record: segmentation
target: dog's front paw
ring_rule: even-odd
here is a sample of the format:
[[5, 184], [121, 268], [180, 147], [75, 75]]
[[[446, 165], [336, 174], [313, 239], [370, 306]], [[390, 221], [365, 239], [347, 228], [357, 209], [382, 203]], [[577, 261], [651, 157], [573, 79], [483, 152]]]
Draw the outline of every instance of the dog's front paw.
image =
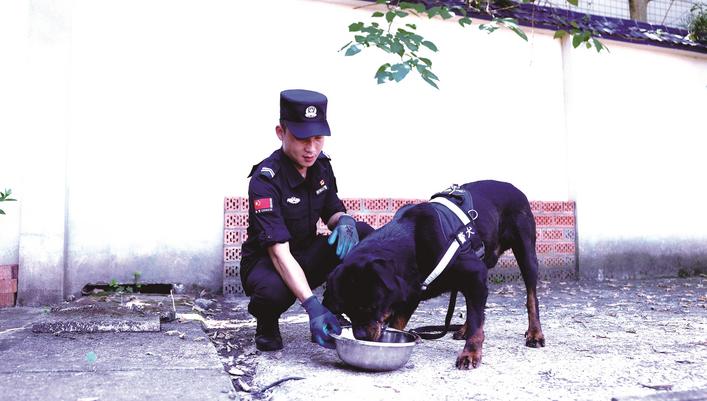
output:
[[527, 347], [536, 348], [545, 347], [545, 341], [544, 334], [540, 331], [535, 331], [531, 332], [530, 330], [525, 333], [526, 345]]
[[456, 361], [456, 367], [461, 370], [465, 370], [478, 368], [481, 363], [481, 351], [472, 351], [472, 352], [464, 350], [459, 355]]

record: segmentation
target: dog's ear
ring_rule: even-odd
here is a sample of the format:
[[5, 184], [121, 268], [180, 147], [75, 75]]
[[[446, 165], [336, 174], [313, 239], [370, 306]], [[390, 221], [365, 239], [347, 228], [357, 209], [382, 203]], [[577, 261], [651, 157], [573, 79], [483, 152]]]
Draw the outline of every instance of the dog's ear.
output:
[[343, 307], [340, 294], [341, 290], [340, 285], [342, 278], [343, 265], [339, 264], [330, 274], [328, 277], [327, 282], [322, 301], [323, 305], [333, 313], [342, 313]]
[[387, 262], [379, 259], [373, 262], [373, 268], [377, 276], [383, 283], [387, 289], [396, 295], [396, 298], [401, 301], [406, 301], [411, 292], [409, 286], [403, 277], [396, 273], [396, 267], [393, 261], [389, 261]]

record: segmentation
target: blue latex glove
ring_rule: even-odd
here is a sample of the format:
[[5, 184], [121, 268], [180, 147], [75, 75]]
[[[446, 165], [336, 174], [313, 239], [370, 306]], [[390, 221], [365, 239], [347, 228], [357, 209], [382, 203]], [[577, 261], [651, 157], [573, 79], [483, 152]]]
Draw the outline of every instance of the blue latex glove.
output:
[[335, 340], [328, 334], [332, 332], [336, 334], [341, 334], [342, 329], [337, 319], [327, 308], [323, 306], [317, 298], [313, 295], [304, 301], [302, 304], [309, 316], [310, 329], [312, 336], [317, 343], [322, 346], [331, 349], [336, 349]]
[[358, 234], [356, 228], [355, 221], [350, 215], [342, 215], [339, 219], [337, 225], [328, 239], [329, 245], [333, 245], [336, 241], [337, 243], [336, 255], [342, 260], [354, 246], [358, 244], [359, 240]]

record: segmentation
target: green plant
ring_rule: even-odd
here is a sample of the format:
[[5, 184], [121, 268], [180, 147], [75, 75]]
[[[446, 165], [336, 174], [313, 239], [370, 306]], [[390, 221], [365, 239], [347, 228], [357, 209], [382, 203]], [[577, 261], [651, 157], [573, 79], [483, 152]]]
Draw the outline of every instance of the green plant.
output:
[[142, 285], [140, 282], [141, 272], [137, 271], [136, 270], [133, 274], [133, 276], [134, 280], [133, 280], [136, 290], [140, 290], [140, 289]]
[[[385, 11], [376, 11], [370, 16], [375, 19], [372, 23], [357, 22], [350, 24], [348, 28], [355, 37], [338, 51], [346, 50], [344, 56], [354, 56], [364, 49], [373, 47], [398, 58], [395, 62], [382, 64], [376, 72], [375, 77], [378, 84], [389, 82], [400, 82], [411, 72], [416, 71], [426, 83], [438, 89], [439, 78], [432, 71], [432, 60], [422, 52], [438, 52], [437, 46], [417, 32], [417, 25], [413, 23], [403, 23], [399, 21], [412, 14], [416, 16], [427, 15], [428, 19], [439, 17], [446, 21], [456, 16], [461, 27], [471, 26], [472, 20], [468, 17], [467, 8], [490, 16], [490, 22], [479, 25], [478, 29], [491, 33], [501, 28], [507, 28], [524, 40], [528, 41], [527, 34], [519, 27], [517, 19], [499, 16], [501, 11], [516, 7], [522, 3], [530, 3], [535, 0], [520, 0], [519, 4], [508, 0], [465, 0], [463, 5], [448, 6], [441, 2], [435, 2], [429, 7], [419, 1], [377, 0], [376, 5], [385, 5]], [[572, 21], [570, 31], [561, 30], [556, 32], [555, 38], [560, 38], [568, 34], [572, 36], [572, 45], [576, 48], [583, 44], [588, 48], [596, 47], [597, 52], [609, 49], [595, 38], [597, 32], [589, 31], [580, 27], [576, 22]], [[576, 7], [579, 0], [565, 0]]]
[[112, 279], [110, 283], [109, 284], [110, 291], [118, 293], [131, 292], [132, 292], [132, 288], [128, 287], [127, 288], [120, 285], [118, 281], [116, 279]]
[[[11, 193], [12, 193], [11, 189], [5, 189], [5, 192], [0, 192], [0, 202], [15, 201], [16, 201], [16, 199], [10, 198]], [[6, 214], [1, 208], [0, 210], [0, 214], [2, 215]]]
[[689, 24], [688, 23], [689, 38], [696, 42], [707, 45], [707, 4], [703, 3], [696, 3], [691, 7], [690, 12], [691, 12]]

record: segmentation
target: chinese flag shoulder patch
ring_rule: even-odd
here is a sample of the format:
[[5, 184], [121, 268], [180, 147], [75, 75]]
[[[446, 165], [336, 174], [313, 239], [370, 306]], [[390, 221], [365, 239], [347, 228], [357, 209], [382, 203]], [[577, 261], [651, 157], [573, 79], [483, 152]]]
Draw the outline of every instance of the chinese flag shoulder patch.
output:
[[253, 203], [253, 208], [256, 214], [259, 213], [265, 212], [272, 211], [272, 198], [261, 198], [259, 199], [255, 199]]

